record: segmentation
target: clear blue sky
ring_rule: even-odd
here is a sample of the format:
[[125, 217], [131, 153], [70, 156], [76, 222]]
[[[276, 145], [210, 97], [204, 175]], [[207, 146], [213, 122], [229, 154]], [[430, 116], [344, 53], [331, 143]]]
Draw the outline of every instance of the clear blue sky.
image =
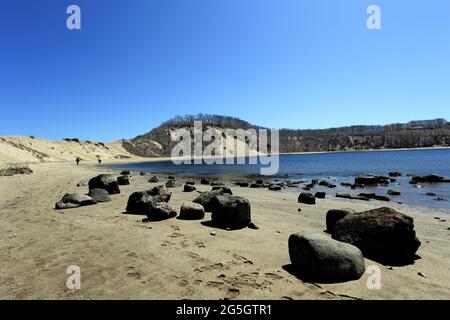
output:
[[[130, 138], [148, 131], [174, 115], [195, 114], [200, 112], [232, 115], [266, 127], [322, 128], [355, 124], [379, 124], [440, 117], [450, 118], [450, 2], [446, 0], [409, 1], [401, 0], [133, 0], [126, 1], [103, 0], [0, 0], [0, 135], [33, 135], [53, 139], [68, 137], [106, 141], [122, 138]], [[66, 7], [71, 4], [80, 5], [82, 12], [82, 31], [69, 31], [66, 27]], [[366, 10], [369, 4], [378, 4], [382, 10], [382, 31], [369, 31], [366, 27]]]

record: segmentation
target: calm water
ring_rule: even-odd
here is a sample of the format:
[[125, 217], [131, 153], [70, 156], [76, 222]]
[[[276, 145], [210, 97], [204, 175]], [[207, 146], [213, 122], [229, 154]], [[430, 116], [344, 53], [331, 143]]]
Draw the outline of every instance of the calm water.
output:
[[[401, 196], [395, 197], [391, 196], [392, 200], [410, 204], [436, 208], [450, 208], [450, 201], [436, 201], [434, 197], [427, 196], [426, 192], [434, 192], [439, 197], [450, 200], [450, 183], [434, 184], [422, 184], [423, 188], [416, 188], [408, 183], [410, 179], [406, 174], [426, 175], [433, 172], [450, 179], [450, 150], [422, 150], [336, 153], [289, 155], [281, 155], [279, 174], [273, 180], [290, 179], [308, 180], [313, 179], [323, 179], [331, 181], [338, 185], [336, 190], [324, 189], [332, 194], [340, 191], [344, 191], [356, 194], [361, 190], [352, 190], [339, 186], [340, 182], [353, 182], [356, 175], [363, 173], [372, 173], [386, 176], [391, 171], [397, 171], [405, 174], [388, 187], [367, 188], [361, 192], [368, 190], [384, 196], [389, 188], [396, 189], [402, 192]], [[116, 168], [159, 173], [170, 173], [176, 175], [203, 176], [217, 176], [234, 174], [257, 175], [260, 171], [260, 165], [252, 165], [248, 164], [242, 165], [176, 165], [169, 161], [167, 162], [150, 162], [112, 165], [112, 167]]]

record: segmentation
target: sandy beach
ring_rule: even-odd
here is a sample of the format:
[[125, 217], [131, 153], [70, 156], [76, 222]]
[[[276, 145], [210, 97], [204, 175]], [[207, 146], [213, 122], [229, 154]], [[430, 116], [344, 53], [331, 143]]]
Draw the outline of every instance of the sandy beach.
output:
[[[289, 272], [288, 237], [296, 231], [324, 233], [326, 212], [330, 209], [345, 208], [362, 211], [387, 205], [377, 201], [365, 202], [328, 197], [312, 206], [297, 203], [298, 193], [245, 188], [230, 185], [234, 194], [249, 199], [252, 207], [252, 221], [259, 226], [259, 230], [245, 229], [233, 231], [212, 228], [201, 223], [211, 219], [208, 212], [203, 221], [183, 221], [175, 218], [159, 222], [143, 222], [144, 216], [128, 215], [124, 213], [129, 195], [136, 191], [143, 191], [160, 184], [147, 182], [149, 177], [132, 173], [129, 186], [121, 186], [121, 194], [112, 196], [112, 202], [59, 211], [54, 210], [55, 204], [66, 193], [88, 193], [88, 179], [102, 173], [120, 173], [88, 163], [77, 166], [71, 162], [30, 164], [34, 174], [0, 177], [0, 299], [273, 299], [450, 299], [450, 277], [447, 269], [450, 264], [448, 212], [388, 203], [391, 207], [414, 218], [417, 235], [422, 244], [417, 253], [421, 258], [412, 265], [393, 268], [365, 259], [366, 266], [375, 265], [382, 269], [381, 290], [369, 290], [366, 284], [369, 274], [364, 274], [359, 280], [335, 284], [306, 283]], [[169, 204], [178, 211], [183, 201], [194, 199], [199, 194], [182, 192], [183, 179], [177, 178], [178, 187], [170, 189], [172, 197]], [[68, 265], [78, 265], [81, 270], [81, 290], [70, 291], [66, 287]], [[196, 184], [198, 191], [209, 191], [211, 187]], [[79, 182], [85, 186], [76, 187]]]

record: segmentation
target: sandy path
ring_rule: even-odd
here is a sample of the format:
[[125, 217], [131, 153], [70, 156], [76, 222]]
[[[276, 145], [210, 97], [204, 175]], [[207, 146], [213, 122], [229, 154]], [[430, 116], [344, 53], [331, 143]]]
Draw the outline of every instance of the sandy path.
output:
[[[249, 198], [252, 205], [252, 218], [260, 230], [245, 229], [236, 231], [226, 231], [207, 227], [199, 221], [184, 221], [175, 219], [154, 223], [143, 223], [142, 217], [123, 214], [128, 197], [132, 192], [144, 190], [155, 185], [147, 182], [148, 177], [132, 176], [130, 186], [121, 187], [122, 193], [113, 197], [112, 202], [93, 206], [61, 211], [53, 210], [55, 202], [67, 192], [87, 192], [87, 188], [75, 185], [107, 170], [64, 163], [32, 165], [35, 174], [23, 176], [0, 177], [0, 299], [65, 299], [69, 298], [102, 299], [219, 299], [236, 297], [240, 299], [346, 299], [351, 298], [374, 299], [450, 299], [450, 278], [448, 274], [450, 263], [449, 238], [450, 215], [440, 212], [435, 212], [399, 205], [393, 207], [416, 218], [417, 234], [422, 243], [418, 253], [422, 258], [413, 265], [390, 269], [368, 260], [365, 267], [374, 264], [381, 267], [382, 275], [382, 290], [369, 290], [366, 285], [367, 273], [360, 280], [339, 284], [316, 284], [304, 283], [282, 268], [289, 264], [287, 241], [290, 234], [297, 231], [322, 232], [325, 228], [325, 214], [328, 209], [348, 207], [360, 211], [385, 205], [379, 202], [365, 203], [333, 199], [325, 199], [315, 206], [298, 205], [296, 193], [282, 192], [233, 187], [234, 194]], [[66, 287], [66, 268], [73, 263], [81, 268], [81, 290], [69, 291]], [[198, 194], [181, 192], [181, 186], [171, 190], [173, 194], [170, 204], [178, 210], [183, 200], [191, 200]], [[210, 187], [198, 186], [198, 190], [207, 191]], [[439, 222], [435, 216], [448, 221]], [[418, 272], [425, 274], [426, 278], [419, 276]], [[210, 220], [208, 213], [204, 221]], [[296, 212], [300, 206], [303, 212]]]

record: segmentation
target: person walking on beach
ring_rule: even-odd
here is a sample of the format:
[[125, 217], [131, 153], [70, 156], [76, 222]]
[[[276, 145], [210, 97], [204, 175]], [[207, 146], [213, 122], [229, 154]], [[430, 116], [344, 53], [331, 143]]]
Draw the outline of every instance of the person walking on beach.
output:
[[77, 165], [79, 165], [80, 159], [81, 158], [77, 157], [76, 160]]
[[98, 164], [101, 165], [102, 161], [100, 157], [98, 159]]

